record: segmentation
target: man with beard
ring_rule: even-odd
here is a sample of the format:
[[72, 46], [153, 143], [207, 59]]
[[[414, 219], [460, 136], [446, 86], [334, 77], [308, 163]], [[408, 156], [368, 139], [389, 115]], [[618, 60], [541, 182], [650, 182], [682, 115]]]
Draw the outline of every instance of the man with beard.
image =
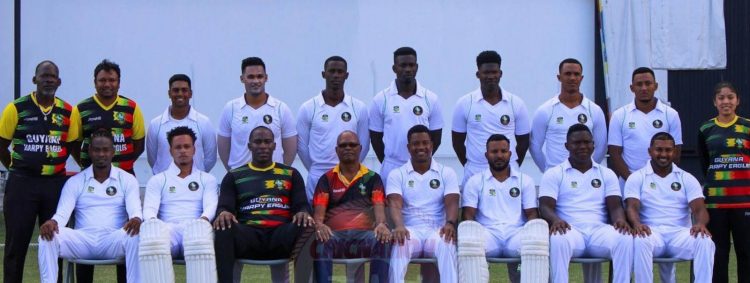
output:
[[[371, 258], [369, 282], [386, 282], [388, 277], [388, 259], [390, 251], [390, 235], [385, 212], [385, 193], [380, 176], [359, 162], [362, 145], [354, 132], [346, 130], [338, 136], [335, 148], [340, 163], [324, 174], [317, 184], [313, 201], [317, 246], [317, 257], [315, 263], [315, 271], [317, 282], [331, 282], [332, 270], [331, 257]], [[359, 265], [356, 274], [356, 282], [364, 282], [364, 265]]]
[[673, 162], [677, 152], [674, 138], [666, 132], [659, 132], [652, 137], [648, 151], [651, 160], [642, 169], [635, 171], [625, 183], [624, 195], [626, 199], [627, 215], [636, 235], [634, 243], [634, 266], [635, 282], [653, 282], [653, 257], [670, 257], [682, 259], [693, 259], [695, 282], [708, 282], [712, 281], [715, 246], [711, 239], [711, 235], [706, 226], [709, 221], [701, 185], [694, 176], [678, 167]]
[[297, 118], [298, 145], [298, 155], [308, 171], [308, 176], [306, 186], [307, 197], [311, 202], [316, 185], [323, 174], [336, 166], [338, 161], [336, 153], [336, 139], [343, 131], [351, 131], [358, 136], [359, 144], [367, 146], [360, 148], [360, 155], [358, 161], [363, 161], [369, 150], [368, 114], [366, 104], [350, 95], [345, 95], [344, 84], [348, 76], [346, 60], [339, 56], [332, 56], [325, 60], [322, 76], [326, 82], [326, 88], [319, 94], [302, 104], [299, 110]]
[[407, 133], [410, 128], [416, 125], [424, 125], [430, 130], [429, 134], [432, 142], [433, 152], [437, 150], [441, 142], [443, 122], [442, 112], [437, 96], [417, 82], [416, 77], [418, 68], [416, 51], [409, 47], [402, 47], [394, 51], [394, 62], [392, 69], [396, 77], [389, 87], [376, 94], [369, 109], [369, 124], [371, 143], [378, 159], [381, 163], [380, 175], [387, 178], [390, 171], [403, 165], [407, 162], [409, 154], [406, 149], [407, 141]]
[[[486, 257], [519, 257], [521, 248], [521, 240], [524, 236], [521, 232], [525, 222], [538, 218], [536, 189], [532, 178], [521, 172], [515, 167], [509, 165], [513, 162], [509, 139], [502, 134], [493, 134], [487, 139], [485, 157], [489, 165], [487, 169], [476, 174], [468, 180], [462, 192], [462, 219], [469, 222], [462, 222], [459, 233], [465, 231], [469, 233], [459, 235], [459, 255], [463, 255], [462, 250], [462, 242], [466, 239], [472, 237], [479, 237], [485, 241], [484, 249]], [[520, 282], [518, 263], [508, 264], [508, 273], [511, 282]], [[486, 258], [482, 255], [474, 265], [482, 265], [485, 270], [477, 270], [488, 278], [489, 274], [486, 268]], [[459, 256], [459, 268], [461, 274], [465, 274], [464, 269], [469, 270], [474, 268], [464, 264], [463, 257]], [[474, 229], [462, 230], [470, 222], [479, 223]]]
[[172, 258], [185, 258], [188, 282], [216, 282], [216, 270], [213, 246], [213, 232], [210, 223], [214, 219], [218, 198], [218, 185], [214, 176], [198, 169], [194, 157], [196, 149], [197, 136], [188, 126], [178, 126], [167, 133], [167, 140], [169, 144], [172, 162], [167, 170], [150, 178], [146, 187], [143, 212], [146, 222], [141, 226], [140, 253], [141, 274], [147, 282], [174, 282]]
[[[99, 129], [89, 138], [88, 155], [92, 165], [66, 182], [55, 215], [41, 225], [39, 233], [39, 252], [40, 282], [51, 283], [57, 282], [58, 271], [57, 258], [74, 259], [108, 259], [125, 258], [127, 269], [127, 282], [140, 282], [138, 263], [138, 235], [142, 221], [139, 185], [135, 177], [123, 170], [112, 165], [112, 160], [115, 153], [113, 136], [108, 129]], [[76, 220], [75, 230], [64, 226], [74, 212]]]
[[6, 184], [3, 209], [5, 222], [4, 273], [4, 282], [22, 282], [25, 259], [36, 221], [43, 223], [52, 217], [55, 212], [62, 188], [66, 179], [66, 162], [70, 148], [70, 143], [78, 138], [78, 129], [70, 122], [73, 118], [71, 105], [56, 96], [56, 92], [61, 83], [58, 66], [53, 61], [42, 61], [37, 65], [32, 81], [36, 86], [36, 91], [13, 101], [6, 106], [0, 119], [0, 161], [9, 171], [9, 176]]
[[[436, 258], [440, 282], [457, 282], [456, 243], [456, 229], [460, 194], [456, 174], [451, 168], [438, 163], [432, 159], [433, 148], [429, 127], [422, 125], [415, 125], [407, 133], [408, 150], [411, 158], [406, 164], [393, 170], [389, 175], [386, 190], [391, 216], [395, 226], [393, 233], [394, 244], [392, 249], [390, 269], [391, 282], [403, 282], [411, 258]], [[437, 282], [433, 264], [422, 265], [421, 271], [425, 282]]]
[[243, 96], [229, 101], [223, 109], [219, 124], [217, 143], [219, 156], [224, 166], [228, 170], [245, 165], [252, 160], [252, 154], [247, 149], [247, 139], [251, 131], [260, 125], [272, 130], [275, 139], [274, 144], [281, 144], [282, 150], [273, 152], [273, 162], [291, 165], [297, 153], [297, 135], [294, 118], [290, 109], [287, 104], [271, 96], [266, 92], [265, 87], [268, 77], [265, 64], [261, 58], [255, 57], [249, 57], [242, 60], [241, 68], [242, 74], [239, 78], [246, 88]]
[[[630, 233], [631, 229], [626, 220], [622, 205], [621, 193], [616, 176], [611, 170], [593, 161], [591, 157], [594, 150], [593, 136], [587, 126], [580, 124], [575, 124], [568, 129], [565, 146], [570, 155], [565, 162], [546, 171], [543, 176], [539, 189], [539, 198], [540, 214], [550, 225], [550, 253], [551, 281], [557, 283], [568, 282], [569, 261], [573, 257], [601, 257], [613, 259], [613, 281], [619, 283], [630, 282], [633, 254], [633, 238]], [[584, 268], [584, 275], [589, 278], [598, 278], [602, 274], [587, 272]]]
[[[252, 154], [252, 161], [230, 170], [222, 180], [216, 218], [214, 222], [216, 261], [219, 282], [224, 283], [234, 282], [233, 274], [236, 259], [248, 258], [264, 260], [290, 258], [298, 236], [305, 227], [314, 226], [314, 221], [310, 214], [302, 177], [295, 168], [273, 161], [273, 153], [276, 147], [273, 131], [265, 126], [258, 126], [250, 132], [247, 146]], [[288, 280], [287, 266], [272, 266], [272, 282], [280, 282]]]
[[170, 145], [167, 139], [167, 133], [176, 127], [185, 126], [190, 128], [196, 135], [195, 146], [194, 164], [197, 169], [206, 172], [210, 172], [216, 162], [217, 155], [216, 144], [216, 133], [214, 127], [208, 117], [197, 111], [190, 101], [193, 95], [190, 78], [183, 74], [175, 74], [169, 80], [168, 95], [172, 103], [163, 113], [152, 120], [149, 125], [146, 138], [146, 150], [149, 164], [152, 168], [152, 173], [157, 174], [168, 169], [173, 162], [170, 152]]
[[529, 146], [530, 119], [525, 103], [520, 97], [509, 92], [499, 85], [502, 75], [500, 55], [494, 51], [483, 51], [476, 58], [477, 69], [476, 76], [480, 82], [480, 88], [460, 98], [454, 111], [453, 116], [452, 142], [454, 150], [459, 160], [464, 166], [464, 177], [461, 184], [465, 185], [467, 180], [475, 174], [487, 170], [487, 160], [483, 153], [487, 139], [493, 134], [501, 134], [507, 137], [510, 143], [510, 156], [513, 162], [513, 166], [520, 165], [523, 161]]

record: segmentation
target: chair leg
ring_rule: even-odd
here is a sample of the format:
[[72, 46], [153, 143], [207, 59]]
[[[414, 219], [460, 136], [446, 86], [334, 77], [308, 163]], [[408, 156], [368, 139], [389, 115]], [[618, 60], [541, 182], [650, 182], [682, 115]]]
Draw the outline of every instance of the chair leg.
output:
[[66, 266], [65, 278], [64, 283], [73, 283], [75, 278], [74, 275], [75, 273], [74, 268], [74, 264], [68, 261], [64, 261], [64, 263]]

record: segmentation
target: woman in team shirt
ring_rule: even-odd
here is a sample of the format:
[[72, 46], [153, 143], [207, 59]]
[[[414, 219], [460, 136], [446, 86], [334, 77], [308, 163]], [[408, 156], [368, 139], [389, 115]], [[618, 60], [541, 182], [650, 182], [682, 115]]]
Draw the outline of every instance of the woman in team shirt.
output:
[[705, 174], [704, 194], [710, 217], [708, 228], [712, 234], [712, 238], [716, 246], [713, 282], [728, 282], [728, 260], [730, 248], [730, 232], [734, 243], [737, 260], [737, 278], [739, 282], [748, 282], [750, 275], [749, 271], [750, 263], [750, 120], [737, 116], [736, 111], [740, 101], [736, 88], [730, 82], [721, 82], [715, 86], [713, 102], [718, 112], [718, 116], [703, 123], [699, 129], [698, 138], [698, 151], [702, 168]]

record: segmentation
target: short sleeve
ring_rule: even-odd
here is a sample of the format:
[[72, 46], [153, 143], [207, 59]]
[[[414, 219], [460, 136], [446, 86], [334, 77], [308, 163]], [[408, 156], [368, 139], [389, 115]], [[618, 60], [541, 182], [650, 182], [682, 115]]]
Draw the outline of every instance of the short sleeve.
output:
[[76, 107], [72, 107], [69, 123], [68, 134], [66, 141], [67, 142], [73, 142], [77, 140], [78, 140], [81, 131], [80, 127], [81, 127], [80, 123], [74, 122], [76, 121], [80, 121], [80, 114]]
[[284, 138], [288, 138], [293, 137], [297, 135], [296, 122], [290, 109], [285, 103], [281, 103], [281, 111], [280, 113], [282, 122], [281, 137]]
[[395, 170], [391, 170], [387, 179], [385, 193], [386, 191], [386, 196], [393, 194], [403, 195], [402, 187], [403, 183], [403, 178], [402, 173], [400, 167]]
[[[368, 121], [369, 125], [369, 130], [376, 132], [383, 132], [384, 122], [384, 117], [381, 111], [385, 102], [383, 93], [380, 93], [374, 97], [372, 103], [370, 104]], [[386, 177], [389, 178], [390, 176]]]
[[557, 200], [559, 192], [559, 187], [561, 183], [561, 177], [560, 170], [565, 170], [558, 167], [554, 167], [543, 174], [539, 189], [539, 197], [550, 197]]
[[231, 127], [232, 111], [233, 108], [232, 101], [229, 101], [225, 106], [222, 111], [221, 116], [219, 122], [218, 135], [224, 137], [231, 137], [231, 133], [232, 131]]
[[455, 172], [452, 168], [448, 167], [444, 167], [443, 170], [443, 179], [445, 183], [444, 197], [445, 196], [451, 194], [459, 194], [460, 196], [460, 188], [459, 188], [457, 176]]
[[[433, 131], [442, 129], [444, 125], [444, 119], [442, 113], [442, 109], [437, 96], [433, 94], [431, 97], [431, 106], [430, 104], [431, 109], [429, 119], [429, 130]], [[430, 96], [427, 97], [430, 99]]]
[[622, 134], [622, 129], [624, 118], [624, 109], [620, 108], [615, 111], [612, 115], [610, 119], [609, 129], [608, 136], [608, 145], [618, 146], [623, 147]]
[[452, 120], [452, 132], [465, 133], [467, 132], [467, 121], [466, 117], [467, 113], [466, 101], [468, 100], [470, 102], [470, 95], [463, 96], [458, 101], [453, 113]]
[[478, 173], [471, 177], [466, 183], [463, 189], [461, 196], [461, 207], [467, 207], [478, 208], [478, 203], [480, 191], [482, 186], [481, 182], [484, 177], [482, 173]]
[[644, 175], [640, 171], [636, 171], [628, 177], [628, 178], [625, 182], [623, 192], [624, 190], [624, 199], [632, 198], [640, 200], [641, 189], [643, 185]]
[[681, 172], [682, 176], [684, 185], [686, 189], [688, 203], [696, 199], [701, 198], [705, 198], [702, 191], [702, 187], [695, 177], [693, 175], [686, 172]]
[[525, 135], [531, 133], [531, 122], [527, 107], [526, 106], [524, 101], [515, 95], [513, 103], [515, 120], [515, 135]]
[[667, 116], [671, 116], [671, 120], [669, 126], [670, 127], [669, 132], [673, 137], [675, 140], [675, 145], [681, 145], [683, 144], [682, 135], [681, 124], [681, 120], [677, 112], [673, 109], [669, 108], [667, 112]]
[[133, 140], [141, 140], [145, 138], [146, 131], [145, 130], [145, 122], [140, 108], [137, 104], [134, 109], [133, 118], [133, 123], [132, 128], [133, 132], [132, 137]]
[[538, 201], [535, 183], [533, 179], [527, 175], [523, 174], [522, 185], [522, 208], [527, 209], [538, 208]]
[[18, 121], [17, 109], [14, 103], [9, 103], [5, 108], [0, 119], [0, 138], [8, 140], [12, 140]]
[[611, 170], [600, 165], [599, 170], [602, 170], [604, 180], [605, 192], [605, 196], [615, 196], [622, 197], [622, 193], [620, 187], [618, 178], [615, 173]]

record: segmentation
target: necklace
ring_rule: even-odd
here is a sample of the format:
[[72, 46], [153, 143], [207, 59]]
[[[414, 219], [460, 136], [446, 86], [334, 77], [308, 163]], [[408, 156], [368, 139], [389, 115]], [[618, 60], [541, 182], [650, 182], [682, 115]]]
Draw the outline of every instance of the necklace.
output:
[[41, 106], [40, 109], [44, 117], [44, 120], [47, 121], [48, 114], [49, 115], [52, 111], [52, 107], [48, 110], [46, 111], [42, 110]]

